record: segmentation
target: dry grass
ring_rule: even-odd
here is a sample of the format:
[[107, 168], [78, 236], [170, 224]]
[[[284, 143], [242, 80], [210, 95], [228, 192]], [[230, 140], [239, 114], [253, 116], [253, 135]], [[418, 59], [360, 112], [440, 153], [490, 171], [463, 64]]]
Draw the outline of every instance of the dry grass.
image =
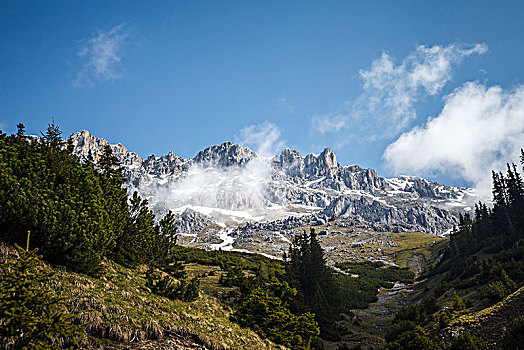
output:
[[106, 271], [104, 278], [97, 279], [57, 269], [49, 288], [68, 299], [68, 311], [77, 315], [74, 322], [78, 324], [84, 324], [88, 338], [82, 342], [84, 347], [88, 343], [90, 348], [134, 348], [140, 344], [141, 348], [150, 348], [148, 344], [162, 344], [170, 339], [193, 345], [197, 348], [221, 350], [230, 349], [274, 349], [281, 348], [261, 338], [252, 331], [242, 328], [229, 320], [230, 310], [219, 303], [215, 298], [202, 292], [196, 301], [189, 303], [165, 298], [154, 295], [145, 286], [145, 275], [146, 267], [141, 267], [134, 270], [127, 269], [110, 261], [105, 261]]

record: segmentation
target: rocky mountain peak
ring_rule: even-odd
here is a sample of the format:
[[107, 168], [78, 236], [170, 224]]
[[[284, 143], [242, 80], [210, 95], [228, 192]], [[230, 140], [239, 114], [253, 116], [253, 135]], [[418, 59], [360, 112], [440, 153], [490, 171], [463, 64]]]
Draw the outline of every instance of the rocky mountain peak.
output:
[[234, 165], [239, 166], [245, 165], [247, 163], [252, 159], [257, 157], [257, 154], [247, 147], [243, 147], [228, 141], [222, 143], [224, 144], [211, 146], [201, 151], [193, 158], [194, 162], [207, 165], [230, 166]]
[[127, 148], [120, 143], [112, 145], [106, 140], [102, 138], [97, 138], [88, 131], [83, 129], [82, 131], [74, 133], [69, 137], [73, 143], [74, 149], [73, 153], [83, 159], [87, 159], [90, 152], [95, 162], [98, 162], [105, 146], [110, 144], [114, 155], [118, 157], [122, 165], [127, 166], [133, 165], [138, 166], [142, 165], [143, 160], [139, 155], [134, 152], [130, 152]]
[[[447, 187], [424, 179], [406, 176], [388, 179], [379, 176], [375, 170], [362, 168], [357, 165], [341, 166], [337, 161], [335, 152], [327, 147], [319, 154], [301, 155], [298, 151], [287, 148], [272, 158], [259, 158], [263, 166], [245, 167], [248, 162], [258, 157], [252, 149], [230, 142], [205, 148], [192, 158], [182, 158], [171, 152], [159, 157], [152, 155], [144, 159], [126, 149], [122, 144], [110, 145], [123, 166], [130, 193], [136, 190], [149, 200], [153, 209], [159, 211], [187, 209], [179, 218], [179, 229], [189, 232], [197, 231], [210, 220], [224, 224], [227, 216], [232, 216], [236, 222], [289, 215], [298, 211], [321, 210], [320, 214], [329, 217], [351, 218], [393, 226], [398, 225], [423, 232], [443, 233], [457, 222], [456, 213], [463, 208], [467, 209], [471, 200], [467, 189]], [[96, 162], [108, 141], [94, 136], [86, 130], [71, 135], [75, 153], [85, 160], [90, 152]], [[206, 213], [215, 208], [224, 218], [212, 217], [206, 220], [192, 211], [191, 207], [203, 209]], [[204, 171], [198, 167], [193, 171], [189, 170], [196, 164], [205, 167]], [[246, 210], [257, 214], [251, 220]], [[269, 209], [273, 204], [283, 209]]]
[[74, 133], [70, 136], [70, 138], [74, 147], [74, 154], [82, 158], [87, 158], [90, 152], [96, 164], [98, 160], [104, 147], [110, 144], [105, 139], [101, 138], [97, 138], [90, 133], [90, 132], [86, 130], [82, 130], [82, 131]]
[[337, 162], [335, 153], [329, 148], [325, 148], [319, 157], [319, 160], [325, 167], [330, 168], [334, 168], [338, 167], [338, 163]]
[[336, 160], [336, 156], [334, 152], [329, 148], [325, 148], [319, 156], [312, 154], [307, 155], [305, 159], [305, 165], [304, 170], [306, 174], [310, 177], [330, 176], [334, 174], [339, 166]]

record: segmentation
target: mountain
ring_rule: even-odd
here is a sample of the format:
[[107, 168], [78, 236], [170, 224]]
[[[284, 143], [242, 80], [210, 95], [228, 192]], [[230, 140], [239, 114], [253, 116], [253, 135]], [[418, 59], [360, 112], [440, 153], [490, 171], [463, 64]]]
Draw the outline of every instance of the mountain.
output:
[[[110, 145], [124, 168], [124, 173], [128, 180], [128, 192], [136, 191], [148, 200], [152, 210], [161, 215], [170, 210], [178, 215], [178, 233], [192, 235], [208, 226], [224, 241], [223, 230], [237, 230], [246, 225], [256, 225], [272, 231], [316, 223], [325, 223], [335, 219], [364, 223], [374, 230], [398, 232], [417, 231], [444, 236], [458, 221], [457, 217], [460, 212], [471, 210], [472, 204], [480, 200], [472, 189], [446, 186], [425, 179], [412, 176], [402, 176], [388, 179], [379, 176], [375, 170], [362, 168], [357, 165], [340, 166], [333, 151], [327, 147], [319, 155], [311, 154], [304, 156], [295, 150], [285, 149], [278, 155], [263, 158], [251, 149], [229, 142], [203, 149], [193, 158], [180, 157], [171, 152], [159, 157], [152, 155], [144, 159], [121, 144]], [[99, 159], [104, 146], [109, 144], [105, 139], [97, 138], [86, 130], [70, 135], [75, 154], [85, 160], [90, 152], [95, 162]]]

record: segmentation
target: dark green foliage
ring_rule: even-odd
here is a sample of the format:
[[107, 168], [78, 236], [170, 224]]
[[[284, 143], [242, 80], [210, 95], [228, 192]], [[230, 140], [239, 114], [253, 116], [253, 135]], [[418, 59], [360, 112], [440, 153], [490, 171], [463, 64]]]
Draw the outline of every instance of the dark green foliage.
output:
[[524, 316], [519, 316], [514, 319], [510, 328], [506, 332], [503, 339], [503, 350], [520, 350], [524, 349]]
[[165, 272], [178, 279], [183, 278], [186, 276], [186, 272], [184, 271], [184, 267], [183, 263], [176, 261], [164, 267], [161, 269]]
[[422, 327], [411, 321], [400, 321], [392, 325], [386, 334], [385, 338], [387, 343], [385, 349], [390, 350], [434, 350], [441, 349], [440, 345], [435, 341], [430, 339]]
[[286, 271], [287, 277], [291, 285], [295, 287], [302, 293], [306, 305], [311, 306], [313, 298], [318, 294], [318, 289], [321, 288], [326, 292], [330, 292], [334, 284], [332, 279], [333, 275], [332, 270], [327, 267], [324, 252], [319, 243], [314, 229], [311, 229], [309, 235], [305, 232], [296, 236], [295, 237], [287, 255]]
[[455, 290], [453, 290], [453, 307], [457, 310], [462, 310], [465, 308], [465, 304], [462, 298], [457, 294]]
[[312, 339], [319, 334], [319, 329], [313, 315], [309, 312], [298, 316], [291, 313], [283, 304], [281, 299], [277, 297], [269, 295], [267, 291], [260, 287], [252, 291], [246, 300], [244, 300], [233, 316], [240, 325], [252, 328], [256, 332], [265, 337], [275, 342], [286, 346], [292, 349], [309, 349], [310, 344]]
[[16, 136], [20, 138], [24, 136], [25, 132], [25, 127], [23, 123], [19, 123], [18, 125], [17, 123], [17, 131]]
[[451, 233], [449, 245], [443, 253], [442, 259], [430, 270], [426, 271], [426, 277], [439, 273], [446, 273], [446, 279], [449, 286], [458, 289], [468, 288], [477, 285], [485, 285], [485, 296], [495, 300], [500, 300], [513, 292], [524, 283], [524, 183], [515, 165], [507, 165], [507, 175], [493, 172], [493, 209], [489, 209], [486, 205], [480, 203], [475, 206], [475, 218], [473, 219], [468, 215], [460, 216], [460, 225]]
[[105, 148], [97, 168], [91, 162], [82, 162], [72, 154], [72, 145], [61, 138], [62, 131], [52, 122], [40, 139], [23, 137], [23, 125], [19, 126], [19, 135], [0, 136], [0, 239], [5, 242], [23, 244], [26, 232], [30, 230], [33, 234], [32, 245], [39, 248], [45, 259], [51, 263], [63, 265], [75, 271], [96, 276], [102, 273], [100, 262], [104, 256], [108, 256], [120, 263], [130, 265], [146, 262], [164, 266], [171, 262], [174, 242], [173, 233], [169, 226], [173, 214], [163, 221], [162, 227], [155, 225], [154, 215], [147, 209], [147, 202], [134, 195], [130, 204], [123, 185], [125, 181], [118, 163], [109, 146]]
[[376, 280], [380, 281], [380, 282], [383, 287], [391, 288], [392, 286], [391, 282], [399, 282], [409, 284], [414, 282], [415, 274], [408, 268], [402, 268], [395, 266], [386, 267], [385, 264], [379, 261], [368, 261], [364, 262], [351, 262], [337, 263], [335, 266], [349, 273], [358, 275], [361, 278]]
[[[188, 282], [186, 282], [185, 289], [183, 295], [181, 299], [185, 301], [193, 301], [197, 299], [199, 295], [200, 280], [199, 278], [195, 276]], [[185, 281], [187, 280], [183, 280], [183, 284]]]
[[514, 281], [509, 278], [504, 269], [501, 269], [501, 279], [490, 283], [487, 287], [488, 291], [490, 297], [496, 300], [501, 300], [510, 294], [516, 289], [516, 285]]
[[200, 279], [196, 276], [191, 279], [192, 280], [183, 279], [179, 282], [175, 281], [172, 277], [168, 275], [162, 276], [150, 267], [146, 274], [146, 286], [155, 294], [166, 297], [170, 299], [177, 299], [189, 302], [197, 299], [199, 295]]
[[343, 331], [336, 325], [342, 314], [352, 315], [351, 309], [358, 308], [366, 308], [371, 302], [375, 302], [378, 288], [382, 287], [391, 288], [396, 280], [412, 284], [415, 275], [409, 269], [394, 267], [385, 268], [384, 264], [380, 262], [348, 263], [337, 264], [338, 267], [352, 274], [359, 274], [357, 279], [344, 274], [334, 272], [331, 268], [327, 267], [323, 252], [313, 229], [309, 234], [305, 233], [296, 236], [291, 247], [285, 258], [286, 278], [290, 285], [298, 291], [297, 296], [290, 305], [291, 311], [296, 312], [310, 311], [315, 314], [315, 319], [319, 324], [322, 338], [330, 340], [339, 340]]
[[[504, 299], [524, 284], [524, 182], [515, 165], [508, 165], [506, 175], [493, 172], [493, 209], [488, 208], [485, 204], [479, 203], [475, 206], [475, 218], [471, 218], [468, 213], [459, 217], [459, 226], [451, 233], [448, 246], [442, 252], [442, 257], [438, 263], [425, 270], [423, 277], [429, 277], [439, 274], [445, 275], [441, 285], [433, 289], [433, 296], [425, 298], [420, 305], [407, 307], [398, 312], [391, 328], [398, 331], [405, 322], [413, 322], [427, 329], [438, 330], [449, 326], [453, 317], [466, 308], [468, 301], [463, 301], [458, 292], [462, 289], [477, 287], [481, 292], [477, 296], [484, 306]], [[487, 349], [482, 339], [467, 333], [453, 339], [450, 349]], [[508, 350], [516, 348], [514, 345], [523, 339], [515, 340], [522, 331], [520, 327], [520, 331], [507, 331]], [[453, 308], [439, 308], [435, 302], [436, 297], [452, 302]], [[390, 343], [393, 338], [398, 339], [400, 336], [386, 338]], [[405, 333], [413, 337], [413, 331], [409, 330]], [[520, 157], [524, 165], [524, 151]], [[427, 300], [433, 300], [429, 305]]]
[[345, 306], [345, 309], [366, 308], [371, 303], [376, 301], [377, 289], [381, 287], [388, 288], [392, 288], [394, 284], [392, 282], [414, 283], [414, 273], [407, 268], [391, 267], [387, 267], [381, 262], [367, 262], [353, 262], [337, 263], [336, 266], [348, 273], [359, 276], [356, 278], [341, 274], [335, 274], [335, 281], [338, 287], [339, 299]]
[[177, 259], [189, 263], [197, 263], [203, 265], [214, 266], [218, 266], [223, 270], [228, 270], [228, 268], [234, 268], [258, 272], [263, 265], [267, 275], [270, 278], [275, 276], [279, 278], [284, 275], [284, 267], [282, 262], [278, 260], [268, 258], [262, 255], [218, 250], [211, 251], [195, 248], [191, 248], [179, 246], [174, 246], [174, 253]]
[[19, 256], [14, 262], [3, 262], [0, 266], [0, 343], [3, 349], [62, 349], [72, 347], [82, 332], [82, 327], [71, 323], [73, 316], [64, 312], [63, 308], [65, 301], [60, 297], [53, 295], [45, 286], [52, 274], [44, 272], [36, 250], [28, 251], [16, 246]]
[[323, 339], [340, 340], [340, 333], [336, 325], [341, 313], [350, 312], [348, 300], [350, 295], [346, 288], [348, 280], [341, 276], [335, 277], [334, 271], [327, 266], [323, 250], [317, 238], [315, 231], [311, 229], [309, 234], [305, 232], [296, 236], [293, 241], [285, 260], [286, 278], [290, 286], [298, 290], [298, 302], [293, 305], [292, 311], [297, 312], [309, 311], [315, 314], [315, 319], [319, 325]]
[[355, 278], [342, 274], [338, 273], [334, 275], [334, 280], [337, 292], [337, 299], [343, 310], [356, 309], [365, 309], [371, 303], [377, 301], [377, 290], [381, 285], [380, 281], [363, 278]]
[[78, 159], [70, 154], [68, 149], [61, 147], [63, 143], [60, 137], [60, 132], [55, 125], [51, 123], [41, 142], [13, 136], [0, 139], [0, 215], [0, 225], [1, 239], [10, 243], [22, 243], [28, 230], [33, 233], [33, 245], [40, 248], [46, 259], [54, 263], [66, 265], [77, 271], [95, 275], [100, 273], [99, 263], [102, 255], [112, 248], [113, 236], [103, 204], [104, 199], [97, 174], [91, 167], [81, 165]]
[[459, 335], [453, 338], [451, 343], [450, 350], [484, 350], [488, 349], [484, 341], [480, 338], [473, 335], [468, 332]]

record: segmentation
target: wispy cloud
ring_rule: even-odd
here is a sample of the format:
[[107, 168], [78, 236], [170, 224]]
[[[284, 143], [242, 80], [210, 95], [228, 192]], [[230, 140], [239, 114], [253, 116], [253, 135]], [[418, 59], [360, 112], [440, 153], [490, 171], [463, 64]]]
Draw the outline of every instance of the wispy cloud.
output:
[[84, 43], [77, 54], [83, 63], [73, 82], [73, 86], [78, 87], [93, 87], [98, 83], [117, 80], [121, 78], [123, 74], [122, 60], [124, 56], [129, 33], [123, 22], [107, 31], [98, 30], [96, 34]]
[[246, 126], [240, 131], [240, 135], [235, 136], [235, 142], [245, 146], [249, 146], [255, 150], [258, 153], [264, 156], [274, 155], [282, 150], [286, 143], [281, 138], [281, 130], [273, 123], [267, 121], [261, 124]]
[[381, 57], [373, 62], [370, 70], [360, 70], [360, 76], [363, 81], [363, 93], [359, 98], [352, 112], [358, 116], [372, 117], [379, 120], [381, 124], [386, 126], [387, 134], [395, 134], [404, 129], [408, 121], [416, 116], [414, 104], [417, 100], [425, 96], [437, 95], [451, 79], [453, 66], [458, 64], [465, 58], [473, 54], [484, 54], [488, 47], [484, 44], [478, 44], [468, 47], [464, 45], [453, 44], [448, 46], [437, 46], [428, 47], [423, 45], [419, 46], [403, 60], [400, 64], [396, 65], [390, 55], [383, 53]]
[[512, 90], [506, 90], [498, 86], [489, 87], [476, 82], [467, 82], [445, 98], [445, 106], [437, 117], [428, 119], [425, 125], [416, 127], [402, 135], [385, 149], [384, 156], [387, 163], [396, 174], [405, 173], [421, 175], [430, 175], [436, 173], [443, 173], [456, 176], [472, 183], [483, 194], [489, 198], [491, 187], [491, 170], [504, 170], [506, 163], [517, 159], [520, 149], [524, 144], [524, 85]]
[[[193, 164], [185, 174], [166, 187], [155, 187], [150, 194], [157, 198], [161, 198], [170, 209], [177, 211], [183, 210], [187, 205], [193, 205], [199, 207], [221, 208], [231, 210], [244, 210], [265, 208], [269, 203], [267, 189], [271, 182], [272, 167], [270, 158], [257, 157], [241, 167], [227, 167], [211, 166], [204, 164]], [[269, 156], [281, 151], [285, 144], [281, 137], [281, 130], [274, 124], [267, 121], [263, 123], [244, 127], [235, 138], [235, 142], [245, 146], [249, 146], [262, 156]], [[259, 211], [257, 215], [264, 215]]]
[[311, 120], [313, 128], [323, 134], [330, 132], [336, 132], [345, 127], [348, 120], [347, 115], [334, 113], [335, 114], [314, 115]]
[[397, 136], [408, 127], [409, 122], [416, 117], [415, 103], [427, 96], [435, 95], [441, 92], [443, 88], [452, 78], [453, 68], [466, 58], [474, 54], [484, 54], [488, 47], [484, 44], [467, 45], [463, 44], [453, 44], [446, 46], [428, 46], [420, 45], [397, 65], [391, 56], [384, 52], [381, 57], [373, 61], [369, 70], [360, 70], [359, 75], [363, 83], [362, 92], [356, 99], [346, 101], [337, 111], [311, 117], [312, 126], [322, 134], [342, 130], [350, 137], [358, 136], [359, 139], [372, 140], [379, 138], [391, 138]]
[[285, 97], [282, 97], [278, 99], [278, 103], [282, 106], [290, 113], [294, 113], [295, 109], [295, 107], [290, 103], [288, 101]]

